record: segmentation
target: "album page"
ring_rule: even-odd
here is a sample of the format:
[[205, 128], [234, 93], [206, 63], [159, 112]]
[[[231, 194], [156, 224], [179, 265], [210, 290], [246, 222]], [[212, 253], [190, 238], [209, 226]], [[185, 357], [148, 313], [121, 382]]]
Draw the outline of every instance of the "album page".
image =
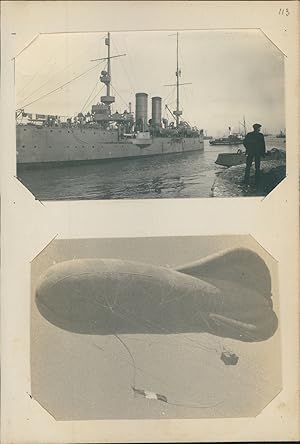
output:
[[299, 441], [299, 168], [299, 2], [290, 1], [104, 2], [92, 1], [4, 1], [1, 5], [1, 440], [3, 444], [43, 443]]

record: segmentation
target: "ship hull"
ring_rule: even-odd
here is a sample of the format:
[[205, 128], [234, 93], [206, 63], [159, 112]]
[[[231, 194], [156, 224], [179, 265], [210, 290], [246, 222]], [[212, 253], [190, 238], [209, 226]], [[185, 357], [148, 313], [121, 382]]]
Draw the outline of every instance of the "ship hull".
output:
[[69, 162], [72, 163], [97, 161], [158, 155], [195, 151], [203, 151], [204, 147], [203, 136], [197, 137], [157, 137], [146, 139], [125, 139], [120, 137], [117, 130], [110, 131], [106, 130], [87, 128], [53, 128], [43, 127], [37, 128], [19, 125], [16, 129], [16, 137], [17, 161], [18, 165], [43, 164], [51, 163], [56, 164]]
[[218, 145], [240, 145], [244, 143], [241, 141], [210, 141], [209, 144], [213, 146]]

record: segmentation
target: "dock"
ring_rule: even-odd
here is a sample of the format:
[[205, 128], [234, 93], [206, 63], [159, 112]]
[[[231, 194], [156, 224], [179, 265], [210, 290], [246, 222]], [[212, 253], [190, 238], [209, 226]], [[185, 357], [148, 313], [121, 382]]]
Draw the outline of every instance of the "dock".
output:
[[261, 163], [261, 172], [260, 183], [258, 187], [255, 186], [254, 176], [255, 172], [254, 165], [251, 167], [250, 184], [248, 186], [243, 183], [245, 170], [245, 164], [233, 166], [219, 173], [212, 186], [212, 197], [231, 197], [254, 196], [265, 196], [271, 192], [286, 176], [286, 163], [284, 158], [279, 160], [268, 160]]

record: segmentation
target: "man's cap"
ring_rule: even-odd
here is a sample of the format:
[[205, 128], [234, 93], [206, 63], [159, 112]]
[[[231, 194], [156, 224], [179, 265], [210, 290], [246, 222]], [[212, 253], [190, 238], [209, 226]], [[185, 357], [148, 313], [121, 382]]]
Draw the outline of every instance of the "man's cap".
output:
[[262, 125], [258, 123], [254, 123], [256, 124], [253, 124], [253, 128], [255, 129], [263, 127], [262, 126]]

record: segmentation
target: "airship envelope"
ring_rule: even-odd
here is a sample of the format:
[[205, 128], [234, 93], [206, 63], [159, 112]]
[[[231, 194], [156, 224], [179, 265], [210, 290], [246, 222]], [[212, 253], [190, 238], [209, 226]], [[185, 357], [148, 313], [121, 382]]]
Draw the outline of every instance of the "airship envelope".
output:
[[43, 317], [56, 326], [76, 333], [105, 335], [112, 334], [167, 334], [207, 332], [217, 336], [233, 338], [242, 341], [262, 341], [272, 336], [277, 328], [278, 322], [272, 303], [270, 272], [262, 258], [248, 248], [227, 250], [199, 261], [179, 267], [175, 270], [165, 267], [137, 262], [115, 259], [79, 259], [62, 262], [50, 267], [40, 279], [36, 288], [36, 304]]

